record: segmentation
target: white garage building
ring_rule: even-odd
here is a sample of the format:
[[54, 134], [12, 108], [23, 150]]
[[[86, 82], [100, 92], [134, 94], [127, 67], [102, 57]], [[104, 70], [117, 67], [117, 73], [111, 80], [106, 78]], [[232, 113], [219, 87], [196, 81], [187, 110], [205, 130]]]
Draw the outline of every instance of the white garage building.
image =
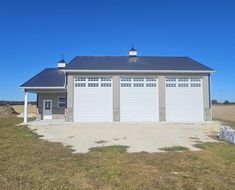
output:
[[[58, 64], [58, 68], [47, 68], [21, 86], [25, 93], [25, 117], [27, 113], [27, 97], [29, 92], [37, 94], [38, 118], [43, 119], [52, 119], [63, 118], [67, 121], [82, 122], [157, 122], [161, 121], [176, 122], [198, 122], [211, 120], [210, 76], [213, 70], [187, 57], [183, 57], [137, 56], [137, 52], [133, 47], [129, 52], [129, 56], [77, 56], [67, 64], [62, 59]], [[24, 121], [27, 122], [26, 116]]]

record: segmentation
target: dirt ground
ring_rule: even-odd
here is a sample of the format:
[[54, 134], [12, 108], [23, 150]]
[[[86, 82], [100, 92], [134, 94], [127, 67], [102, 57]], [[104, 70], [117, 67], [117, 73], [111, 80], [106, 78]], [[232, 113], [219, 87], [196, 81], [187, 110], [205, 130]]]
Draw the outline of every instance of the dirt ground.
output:
[[[12, 106], [17, 113], [23, 113], [24, 111], [24, 106], [22, 105], [14, 105]], [[37, 110], [36, 105], [28, 105], [28, 113], [32, 113], [36, 114], [37, 112]]]
[[212, 107], [213, 113], [213, 119], [219, 119], [225, 121], [235, 122], [235, 105], [217, 105]]
[[17, 115], [17, 112], [10, 106], [0, 106], [0, 118], [4, 118], [13, 117]]

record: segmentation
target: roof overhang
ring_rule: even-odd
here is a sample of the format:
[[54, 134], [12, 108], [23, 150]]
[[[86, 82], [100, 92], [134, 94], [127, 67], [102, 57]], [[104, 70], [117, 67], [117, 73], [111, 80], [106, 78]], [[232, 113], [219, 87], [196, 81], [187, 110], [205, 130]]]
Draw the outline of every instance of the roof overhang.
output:
[[67, 70], [65, 68], [64, 72], [69, 73], [102, 73], [100, 72], [105, 73], [210, 73], [210, 74], [216, 71], [210, 70], [69, 70], [71, 69]]
[[48, 89], [46, 90], [50, 89], [54, 89], [52, 90], [57, 89], [66, 89], [66, 87], [62, 86], [64, 87], [19, 87], [22, 89]]
[[66, 92], [67, 88], [65, 87], [19, 87], [21, 88], [23, 92], [38, 93], [62, 93]]

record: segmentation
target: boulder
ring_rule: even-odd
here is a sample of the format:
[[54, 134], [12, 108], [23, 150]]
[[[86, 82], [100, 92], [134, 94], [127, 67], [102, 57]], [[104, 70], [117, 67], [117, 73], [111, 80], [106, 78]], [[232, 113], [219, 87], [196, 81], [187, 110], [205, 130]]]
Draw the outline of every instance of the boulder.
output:
[[234, 144], [235, 144], [235, 130], [232, 129], [228, 126], [222, 126], [220, 129], [219, 137], [222, 139]]

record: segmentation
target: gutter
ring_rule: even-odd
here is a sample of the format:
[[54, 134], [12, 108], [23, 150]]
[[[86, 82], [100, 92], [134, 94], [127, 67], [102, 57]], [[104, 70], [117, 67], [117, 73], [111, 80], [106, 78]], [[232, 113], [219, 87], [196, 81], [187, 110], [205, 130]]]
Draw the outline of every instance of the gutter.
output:
[[216, 71], [200, 70], [196, 70], [198, 71], [192, 70], [74, 70], [76, 69], [70, 70], [65, 70], [67, 69], [63, 70], [66, 73], [98, 73], [102, 72], [103, 73], [210, 73], [210, 74], [214, 72]]

